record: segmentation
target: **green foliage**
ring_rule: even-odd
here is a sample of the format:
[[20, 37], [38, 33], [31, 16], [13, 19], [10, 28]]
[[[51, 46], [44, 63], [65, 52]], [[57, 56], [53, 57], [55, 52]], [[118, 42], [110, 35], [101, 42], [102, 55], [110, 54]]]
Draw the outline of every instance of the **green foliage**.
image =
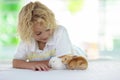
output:
[[[1, 9], [1, 11], [17, 11], [19, 7], [19, 4], [18, 3], [16, 3], [16, 0], [7, 0], [6, 2], [5, 0], [0, 1], [3, 3], [1, 4], [0, 9]], [[8, 2], [8, 1], [10, 1]], [[19, 0], [18, 1], [19, 1]]]
[[0, 34], [1, 37], [0, 42], [0, 44], [4, 46], [15, 45], [18, 43], [18, 38], [17, 40], [15, 33], [16, 35], [16, 27], [10, 26], [12, 27], [1, 27], [0, 32], [1, 36]]
[[82, 9], [84, 0], [68, 0], [68, 8], [70, 12], [75, 13], [81, 10]]
[[17, 14], [19, 13], [17, 13], [20, 7], [20, 0], [0, 0], [0, 14], [1, 12], [0, 19], [0, 45], [5, 46], [16, 45], [18, 42], [18, 38], [16, 38], [16, 33], [17, 19]]

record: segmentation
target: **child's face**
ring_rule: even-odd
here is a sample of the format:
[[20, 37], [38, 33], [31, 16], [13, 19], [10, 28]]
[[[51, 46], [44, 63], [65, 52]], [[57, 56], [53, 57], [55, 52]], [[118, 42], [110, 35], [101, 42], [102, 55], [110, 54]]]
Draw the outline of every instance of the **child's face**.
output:
[[46, 43], [52, 34], [51, 30], [52, 31], [51, 29], [47, 29], [47, 28], [41, 25], [39, 24], [41, 23], [36, 23], [33, 27], [33, 37], [36, 38], [34, 39], [43, 43]]

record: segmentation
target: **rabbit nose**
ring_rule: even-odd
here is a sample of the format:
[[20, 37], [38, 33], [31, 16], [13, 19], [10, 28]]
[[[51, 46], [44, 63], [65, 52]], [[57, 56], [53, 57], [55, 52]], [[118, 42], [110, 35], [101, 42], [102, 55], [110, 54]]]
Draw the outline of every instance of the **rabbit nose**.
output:
[[55, 63], [55, 61], [52, 62]]

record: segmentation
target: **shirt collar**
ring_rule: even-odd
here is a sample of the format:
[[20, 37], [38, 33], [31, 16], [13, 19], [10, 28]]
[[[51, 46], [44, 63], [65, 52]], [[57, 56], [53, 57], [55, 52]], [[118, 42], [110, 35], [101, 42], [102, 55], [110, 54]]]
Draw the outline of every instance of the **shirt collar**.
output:
[[46, 44], [47, 45], [55, 45], [55, 41], [53, 35], [48, 41]]

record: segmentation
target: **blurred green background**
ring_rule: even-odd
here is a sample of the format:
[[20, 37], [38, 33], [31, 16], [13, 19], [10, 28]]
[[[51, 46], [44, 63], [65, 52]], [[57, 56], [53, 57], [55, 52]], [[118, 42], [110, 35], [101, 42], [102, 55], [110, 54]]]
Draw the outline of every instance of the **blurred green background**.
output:
[[16, 34], [17, 19], [18, 12], [20, 8], [21, 4], [21, 1], [19, 0], [0, 0], [0, 45], [3, 46], [10, 46], [15, 45], [19, 42], [18, 41]]
[[19, 41], [19, 39], [17, 37], [16, 31], [17, 21], [18, 13], [21, 6], [22, 0], [0, 0], [0, 60], [3, 60], [10, 59], [14, 56], [11, 54], [10, 54], [13, 50], [13, 52], [16, 50], [14, 50], [16, 46]]

